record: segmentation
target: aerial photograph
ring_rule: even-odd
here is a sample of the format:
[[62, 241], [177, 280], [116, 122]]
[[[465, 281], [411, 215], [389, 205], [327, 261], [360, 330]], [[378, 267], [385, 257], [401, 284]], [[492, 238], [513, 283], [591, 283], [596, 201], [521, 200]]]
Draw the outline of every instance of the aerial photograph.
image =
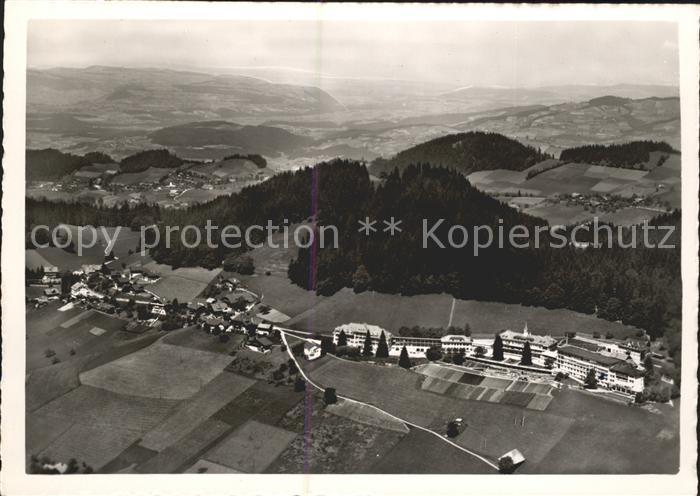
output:
[[35, 474], [677, 474], [681, 463], [681, 119], [678, 29], [674, 22], [604, 21], [395, 21], [40, 19], [28, 22], [26, 78], [25, 300], [26, 306], [25, 471]]

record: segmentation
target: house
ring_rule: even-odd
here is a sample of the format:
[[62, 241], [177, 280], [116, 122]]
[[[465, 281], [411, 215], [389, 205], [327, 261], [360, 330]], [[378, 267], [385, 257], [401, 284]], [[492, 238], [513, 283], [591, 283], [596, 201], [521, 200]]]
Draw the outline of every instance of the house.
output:
[[165, 316], [166, 315], [166, 311], [163, 304], [154, 304], [151, 309], [151, 313], [155, 315], [161, 316]]
[[101, 265], [97, 264], [82, 264], [81, 267], [80, 271], [84, 274], [90, 274], [101, 270]]
[[318, 344], [307, 342], [304, 345], [304, 356], [307, 360], [311, 361], [317, 359], [321, 357], [321, 348]]
[[254, 339], [250, 340], [246, 345], [247, 348], [253, 351], [261, 353], [268, 353], [271, 351], [272, 343], [268, 339], [264, 337]]
[[89, 288], [85, 283], [81, 282], [75, 282], [71, 287], [71, 298], [96, 298], [103, 299], [105, 296]]
[[215, 300], [215, 302], [211, 304], [211, 311], [216, 314], [218, 314], [227, 313], [231, 311], [231, 309], [226, 303], [222, 302], [216, 302]]
[[260, 336], [268, 336], [272, 333], [273, 329], [273, 325], [272, 324], [264, 323], [260, 323], [259, 325], [258, 323], [256, 330], [256, 334]]
[[52, 288], [48, 288], [44, 289], [44, 295], [48, 298], [55, 299], [59, 297], [60, 295], [60, 290], [56, 288], [50, 287]]
[[506, 458], [510, 458], [513, 464], [513, 467], [516, 467], [521, 464], [525, 462], [525, 458], [523, 454], [517, 449], [513, 449], [499, 457], [499, 462]]
[[53, 274], [44, 274], [41, 280], [42, 285], [43, 284], [56, 284], [60, 283], [60, 278]]

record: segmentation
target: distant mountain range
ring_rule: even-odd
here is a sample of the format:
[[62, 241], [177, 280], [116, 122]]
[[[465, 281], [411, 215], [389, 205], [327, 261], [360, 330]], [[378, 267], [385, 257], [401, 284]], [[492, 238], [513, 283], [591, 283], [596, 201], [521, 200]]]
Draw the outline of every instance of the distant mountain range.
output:
[[[27, 71], [28, 105], [29, 112], [62, 112], [73, 111], [93, 115], [99, 119], [114, 114], [130, 116], [131, 124], [139, 122], [144, 124], [165, 123], [169, 119], [179, 122], [210, 117], [229, 117], [238, 115], [322, 113], [342, 109], [342, 105], [330, 95], [316, 87], [273, 83], [260, 79], [245, 76], [209, 74], [161, 69], [92, 66], [83, 69], [61, 68]], [[125, 118], [120, 118], [121, 122], [129, 121]]]
[[677, 88], [669, 86], [623, 85], [604, 87], [578, 85], [520, 89], [472, 87], [417, 81], [339, 78], [305, 72], [272, 68], [244, 69], [248, 74], [211, 74], [181, 70], [93, 66], [86, 68], [29, 69], [27, 73], [27, 148], [54, 148], [78, 154], [99, 150], [119, 159], [138, 151], [166, 146], [183, 158], [219, 159], [232, 153], [255, 153], [278, 158], [270, 164], [275, 171], [304, 165], [304, 159], [325, 160], [338, 156], [357, 159], [389, 158], [398, 152], [440, 136], [471, 131], [496, 132], [555, 156], [563, 149], [586, 144], [603, 144], [639, 140], [664, 140], [677, 149], [680, 145], [680, 112]]

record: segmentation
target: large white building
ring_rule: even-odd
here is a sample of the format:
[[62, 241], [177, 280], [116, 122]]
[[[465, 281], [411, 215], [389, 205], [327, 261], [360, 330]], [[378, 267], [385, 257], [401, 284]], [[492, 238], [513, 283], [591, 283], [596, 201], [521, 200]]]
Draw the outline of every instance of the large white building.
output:
[[644, 388], [644, 371], [638, 368], [632, 359], [624, 360], [592, 351], [584, 347], [577, 346], [573, 344], [565, 344], [557, 349], [556, 370], [565, 373], [579, 381], [583, 382], [591, 369], [595, 370], [598, 384], [609, 389], [629, 393], [641, 392]]
[[347, 346], [359, 348], [363, 347], [367, 333], [369, 332], [374, 351], [379, 342], [382, 333], [383, 331], [388, 345], [391, 341], [392, 335], [389, 331], [385, 330], [378, 326], [364, 323], [349, 323], [337, 327], [333, 333], [333, 342], [337, 345], [339, 336], [341, 331], [345, 334], [347, 341]]
[[568, 344], [587, 349], [608, 356], [624, 360], [630, 358], [637, 364], [642, 364], [642, 356], [645, 346], [640, 343], [629, 340], [625, 341], [599, 340], [592, 338], [578, 337], [568, 340]]
[[347, 341], [347, 345], [351, 347], [363, 348], [368, 330], [375, 352], [382, 332], [385, 334], [390, 356], [399, 356], [404, 345], [410, 357], [424, 357], [427, 350], [432, 347], [438, 348], [444, 353], [453, 353], [462, 352], [466, 355], [472, 352], [472, 341], [470, 337], [459, 335], [448, 335], [440, 337], [426, 337], [396, 336], [378, 326], [362, 323], [343, 324], [333, 331], [333, 340], [336, 345], [341, 331], [345, 333]]
[[500, 333], [503, 344], [504, 358], [521, 359], [525, 343], [529, 341], [533, 365], [545, 366], [548, 357], [553, 362], [556, 357], [556, 352], [557, 340], [551, 336], [539, 335], [534, 335], [529, 332], [526, 324], [522, 332], [520, 333], [509, 330], [504, 331]]

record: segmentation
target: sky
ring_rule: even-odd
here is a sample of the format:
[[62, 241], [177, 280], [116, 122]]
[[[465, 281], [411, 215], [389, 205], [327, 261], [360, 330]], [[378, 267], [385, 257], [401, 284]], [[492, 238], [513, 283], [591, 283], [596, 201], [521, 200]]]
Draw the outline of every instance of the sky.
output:
[[627, 83], [678, 85], [678, 53], [676, 24], [670, 23], [602, 21], [588, 22], [475, 22], [453, 21], [398, 22], [336, 21], [128, 21], [104, 20], [61, 21], [30, 21], [28, 37], [28, 65], [35, 68], [104, 65], [134, 67], [161, 67], [212, 71], [246, 67], [283, 67], [343, 78], [375, 78], [443, 82], [457, 85], [523, 87], [574, 84], [606, 85]]

